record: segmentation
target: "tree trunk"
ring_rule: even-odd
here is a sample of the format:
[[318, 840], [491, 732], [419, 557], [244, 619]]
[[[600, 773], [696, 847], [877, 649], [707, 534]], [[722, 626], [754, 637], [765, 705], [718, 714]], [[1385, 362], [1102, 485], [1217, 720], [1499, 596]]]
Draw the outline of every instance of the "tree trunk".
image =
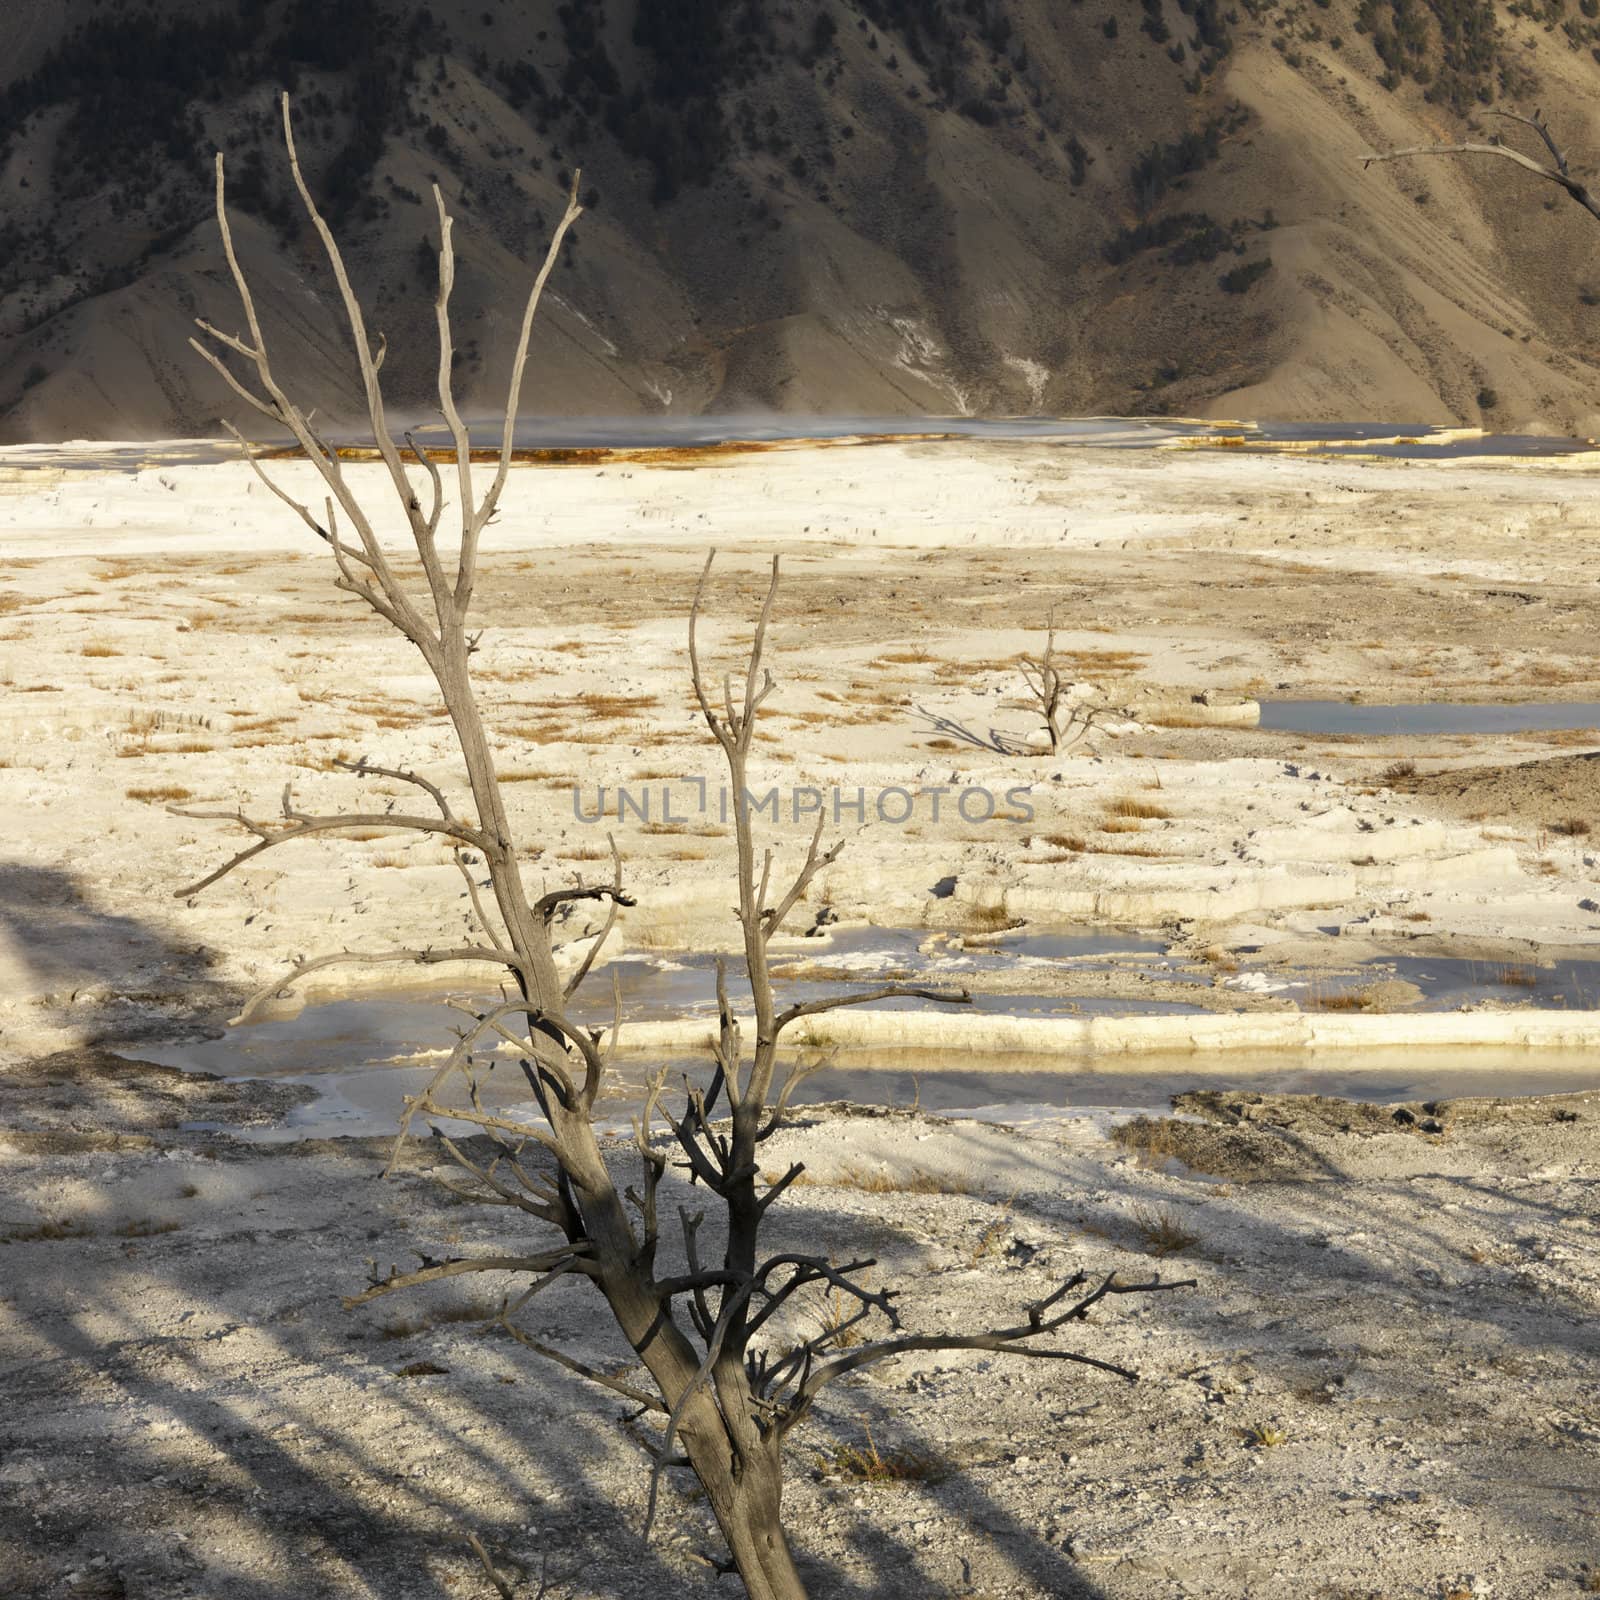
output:
[[797, 1569], [781, 1523], [782, 1465], [778, 1450], [766, 1451], [747, 1461], [741, 1474], [734, 1476], [724, 1439], [713, 1441], [708, 1451], [702, 1441], [686, 1435], [683, 1446], [706, 1493], [750, 1600], [807, 1600], [807, 1591]]

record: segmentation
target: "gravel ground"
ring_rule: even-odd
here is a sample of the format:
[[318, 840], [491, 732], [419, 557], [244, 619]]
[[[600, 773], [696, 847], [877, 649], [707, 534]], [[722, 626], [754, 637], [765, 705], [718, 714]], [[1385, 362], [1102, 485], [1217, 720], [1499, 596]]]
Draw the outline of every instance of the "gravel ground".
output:
[[[1195, 1277], [1195, 1289], [1116, 1302], [1071, 1336], [1074, 1346], [1140, 1370], [1137, 1386], [1069, 1365], [976, 1354], [903, 1358], [838, 1387], [792, 1453], [787, 1520], [816, 1596], [1495, 1596], [1502, 1600], [1582, 1593], [1587, 1562], [1600, 1566], [1600, 1343], [1594, 1331], [1600, 1280], [1600, 1095], [1372, 1108], [1341, 1101], [1215, 1094], [1107, 1140], [1103, 1118], [1003, 1127], [838, 1107], [813, 1112], [769, 1146], [773, 1166], [804, 1158], [811, 1176], [776, 1210], [775, 1239], [813, 1250], [874, 1252], [911, 1328], [1003, 1321], [1071, 1270]], [[281, 1115], [295, 1090], [218, 1082], [82, 1050], [15, 1067], [0, 1085], [0, 1591], [7, 1595], [199, 1598], [488, 1596], [462, 1536], [477, 1531], [526, 1596], [732, 1595], [707, 1515], [686, 1475], [673, 1473], [654, 1541], [640, 1542], [646, 1466], [623, 1407], [483, 1329], [490, 1296], [446, 1286], [343, 1311], [367, 1266], [484, 1249], [512, 1237], [503, 1212], [457, 1202], [429, 1179], [430, 1150], [386, 1183], [373, 1141], [250, 1145], [227, 1130]], [[632, 1360], [581, 1286], [541, 1296], [532, 1332], [606, 1366]], [[827, 1468], [832, 1446], [867, 1444], [910, 1466], [910, 1481], [868, 1485]]]

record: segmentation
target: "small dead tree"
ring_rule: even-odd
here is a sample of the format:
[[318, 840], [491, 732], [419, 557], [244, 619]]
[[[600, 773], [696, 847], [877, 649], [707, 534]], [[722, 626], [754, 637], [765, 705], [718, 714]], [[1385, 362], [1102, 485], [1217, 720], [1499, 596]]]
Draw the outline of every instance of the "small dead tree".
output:
[[1571, 175], [1568, 159], [1556, 141], [1537, 108], [1531, 117], [1510, 111], [1494, 110], [1489, 113], [1528, 127], [1539, 137], [1550, 157], [1549, 165], [1495, 139], [1488, 141], [1470, 141], [1409, 147], [1386, 152], [1370, 152], [1362, 158], [1363, 168], [1369, 168], [1372, 164], [1412, 158], [1460, 155], [1488, 155], [1511, 161], [1538, 178], [1555, 184], [1592, 215], [1600, 220], [1600, 200], [1581, 182]]
[[[748, 804], [736, 804], [737, 908], [752, 1017], [735, 1015], [724, 964], [716, 973], [719, 1021], [706, 1084], [685, 1086], [680, 1110], [669, 1109], [665, 1068], [651, 1079], [635, 1127], [636, 1183], [619, 1189], [592, 1122], [617, 1035], [579, 1025], [568, 1011], [628, 898], [614, 844], [612, 880], [529, 895], [471, 678], [468, 623], [481, 537], [507, 480], [520, 389], [539, 295], [580, 207], [570, 199], [524, 309], [494, 479], [478, 497], [469, 440], [451, 392], [451, 220], [439, 189], [438, 400], [453, 438], [459, 529], [451, 552], [437, 540], [446, 500], [439, 467], [407, 437], [410, 465], [430, 487], [425, 506], [387, 429], [379, 364], [337, 245], [301, 174], [285, 95], [282, 122], [291, 174], [339, 287], [366, 396], [374, 439], [406, 518], [422, 578], [396, 570], [333, 450], [275, 377], [257, 310], [228, 232], [222, 158], [216, 160], [217, 221], [248, 331], [239, 336], [200, 324], [214, 348], [194, 342], [239, 397], [296, 438], [327, 488], [321, 517], [265, 477], [271, 488], [331, 550], [339, 587], [356, 595], [415, 646], [435, 680], [456, 735], [473, 814], [459, 815], [442, 787], [417, 772], [358, 761], [345, 770], [412, 787], [425, 803], [414, 812], [305, 813], [285, 789], [280, 820], [216, 812], [252, 832], [255, 841], [179, 895], [190, 896], [261, 853], [305, 837], [381, 825], [452, 841], [482, 941], [452, 949], [345, 951], [298, 960], [244, 1009], [331, 963], [493, 963], [505, 971], [512, 998], [468, 1010], [456, 1047], [406, 1114], [457, 1121], [479, 1139], [440, 1137], [468, 1180], [459, 1193], [506, 1208], [531, 1237], [501, 1255], [458, 1257], [376, 1279], [347, 1305], [463, 1274], [507, 1274], [516, 1282], [499, 1322], [517, 1343], [658, 1419], [647, 1531], [662, 1470], [683, 1462], [695, 1472], [753, 1600], [799, 1600], [805, 1593], [781, 1522], [782, 1447], [830, 1382], [910, 1351], [992, 1350], [1079, 1364], [1129, 1380], [1136, 1374], [1083, 1351], [1047, 1341], [1111, 1298], [1181, 1286], [1074, 1273], [1009, 1323], [969, 1332], [903, 1333], [892, 1289], [869, 1287], [861, 1274], [874, 1263], [762, 1248], [761, 1233], [801, 1166], [766, 1184], [757, 1152], [778, 1128], [807, 1070], [779, 1054], [785, 1031], [806, 1016], [896, 995], [958, 1001], [967, 998], [900, 984], [778, 1008], [768, 963], [768, 944], [840, 846], [822, 849], [820, 819], [798, 870], [780, 892], [771, 851], [757, 852]], [[776, 685], [763, 660], [779, 575], [776, 559], [743, 672], [708, 689], [696, 634], [712, 566], [708, 557], [689, 618], [689, 666], [700, 711], [742, 801], [757, 716]], [[638, 1378], [600, 1370], [531, 1336], [516, 1320], [538, 1293], [562, 1281], [591, 1284], [645, 1369]], [[481, 1051], [513, 1045], [539, 1124], [493, 1114], [480, 1098]], [[579, 899], [607, 903], [605, 926], [572, 976], [558, 974], [551, 931], [559, 913]], [[678, 1207], [675, 1247], [662, 1239], [662, 1187], [674, 1156], [717, 1209], [715, 1255], [700, 1238], [705, 1212]], [[815, 1285], [850, 1309], [813, 1337], [795, 1333], [785, 1309]], [[255, 383], [235, 377], [227, 356], [243, 358]], [[472, 869], [481, 862], [489, 877], [486, 901]]]
[[1094, 727], [1101, 714], [1100, 708], [1072, 702], [1070, 692], [1072, 685], [1062, 674], [1056, 658], [1053, 611], [1048, 618], [1045, 648], [1037, 660], [1025, 654], [1018, 658], [1019, 670], [1043, 720], [1048, 740], [1048, 753], [1053, 756], [1077, 745]]

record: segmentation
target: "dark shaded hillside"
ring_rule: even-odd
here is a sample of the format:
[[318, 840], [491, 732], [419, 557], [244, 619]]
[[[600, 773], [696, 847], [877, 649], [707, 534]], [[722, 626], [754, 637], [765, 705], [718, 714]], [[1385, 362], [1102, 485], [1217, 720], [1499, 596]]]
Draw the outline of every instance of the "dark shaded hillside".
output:
[[1490, 129], [1495, 105], [1545, 106], [1581, 160], [1592, 146], [1600, 72], [1597, 0], [1238, 0], [736, 0], [352, 0], [334, 10], [313, 0], [16, 1], [16, 57], [0, 87], [0, 439], [207, 432], [228, 398], [183, 345], [194, 313], [236, 323], [209, 216], [211, 150], [226, 151], [242, 250], [259, 277], [285, 361], [337, 416], [353, 405], [313, 240], [292, 203], [275, 136], [273, 94], [291, 88], [307, 165], [389, 339], [396, 405], [429, 409], [434, 181], [460, 216], [459, 379], [471, 398], [493, 406], [507, 324], [572, 170], [581, 164], [588, 207], [559, 271], [528, 408], [612, 413], [645, 410], [1228, 412], [1586, 427], [1595, 408], [1593, 228], [1496, 163], [1361, 170], [1362, 150]]

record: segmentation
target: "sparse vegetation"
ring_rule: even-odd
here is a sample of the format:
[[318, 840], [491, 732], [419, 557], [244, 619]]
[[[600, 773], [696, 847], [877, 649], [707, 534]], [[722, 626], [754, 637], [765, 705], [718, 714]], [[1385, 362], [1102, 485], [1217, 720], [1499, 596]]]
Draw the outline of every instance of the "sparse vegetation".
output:
[[875, 1194], [966, 1195], [976, 1192], [965, 1180], [944, 1177], [921, 1171], [898, 1172], [886, 1167], [874, 1168], [851, 1166], [843, 1169], [829, 1181], [830, 1186], [857, 1190], [864, 1193]]
[[4, 1241], [13, 1243], [55, 1241], [86, 1238], [93, 1232], [85, 1223], [71, 1216], [49, 1219], [14, 1229], [3, 1236]]
[[1234, 268], [1223, 274], [1218, 281], [1221, 288], [1229, 294], [1241, 295], [1246, 293], [1271, 270], [1272, 262], [1270, 258], [1263, 258]]
[[117, 1236], [125, 1238], [143, 1238], [156, 1236], [177, 1231], [181, 1225], [176, 1220], [140, 1218], [128, 1220], [118, 1225], [113, 1231]]
[[1290, 1436], [1286, 1430], [1274, 1423], [1262, 1423], [1251, 1426], [1245, 1430], [1244, 1436], [1246, 1443], [1255, 1448], [1266, 1449], [1279, 1447], [1289, 1441]]
[[410, 1379], [448, 1375], [450, 1369], [432, 1361], [420, 1360], [408, 1364], [395, 1372], [397, 1377]]
[[1124, 819], [1156, 820], [1172, 818], [1172, 812], [1160, 804], [1128, 796], [1121, 796], [1110, 801], [1107, 808], [1113, 816]]
[[1182, 1225], [1169, 1210], [1139, 1207], [1133, 1212], [1133, 1222], [1136, 1233], [1147, 1252], [1158, 1257], [1165, 1257], [1186, 1252], [1199, 1242], [1200, 1236]]
[[915, 1482], [938, 1482], [949, 1475], [949, 1466], [936, 1457], [911, 1449], [892, 1450], [886, 1453], [880, 1450], [868, 1425], [865, 1446], [842, 1443], [815, 1453], [821, 1476], [850, 1482], [879, 1486], [892, 1486]]

